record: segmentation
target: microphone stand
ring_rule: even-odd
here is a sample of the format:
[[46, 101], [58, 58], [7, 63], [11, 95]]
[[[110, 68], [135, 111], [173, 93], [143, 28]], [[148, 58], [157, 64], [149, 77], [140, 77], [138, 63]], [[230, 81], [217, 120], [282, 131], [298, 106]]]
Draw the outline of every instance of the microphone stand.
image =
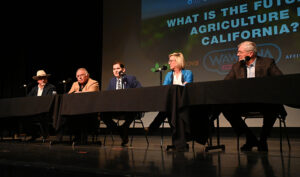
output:
[[156, 72], [159, 72], [160, 84], [161, 87], [162, 85], [162, 71], [165, 71], [161, 69], [160, 69]]
[[25, 90], [24, 91], [25, 95], [24, 95], [26, 98], [28, 91], [28, 85], [27, 84], [23, 84], [23, 85], [19, 87]]
[[165, 65], [163, 65], [163, 66], [157, 69], [156, 72], [159, 72], [160, 82], [160, 86], [162, 86], [162, 71], [167, 70], [167, 66]]
[[158, 68], [153, 72], [159, 72], [160, 84], [161, 87], [162, 85], [162, 71], [167, 70], [167, 66], [164, 65], [164, 66]]
[[159, 71], [160, 79], [160, 86], [162, 86], [162, 70]]
[[28, 90], [28, 88], [26, 84], [25, 83], [23, 87], [25, 88], [25, 96], [27, 96]]
[[124, 87], [124, 78], [122, 74], [121, 79], [121, 88], [123, 91]]
[[64, 80], [62, 81], [63, 85], [64, 93], [66, 93], [66, 81]]
[[63, 85], [63, 92], [64, 94], [67, 93], [67, 85], [72, 82], [72, 79], [70, 78], [66, 78], [68, 79], [63, 80], [60, 82], [58, 83], [61, 84]]

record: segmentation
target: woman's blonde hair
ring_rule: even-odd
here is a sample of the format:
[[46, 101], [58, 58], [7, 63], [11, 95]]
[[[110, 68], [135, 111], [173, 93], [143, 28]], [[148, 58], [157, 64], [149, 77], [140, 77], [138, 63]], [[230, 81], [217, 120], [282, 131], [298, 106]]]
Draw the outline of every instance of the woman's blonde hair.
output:
[[178, 66], [182, 69], [186, 68], [185, 67], [185, 60], [183, 54], [180, 52], [176, 52], [169, 54], [169, 58], [172, 56], [174, 56], [177, 63], [177, 67]]

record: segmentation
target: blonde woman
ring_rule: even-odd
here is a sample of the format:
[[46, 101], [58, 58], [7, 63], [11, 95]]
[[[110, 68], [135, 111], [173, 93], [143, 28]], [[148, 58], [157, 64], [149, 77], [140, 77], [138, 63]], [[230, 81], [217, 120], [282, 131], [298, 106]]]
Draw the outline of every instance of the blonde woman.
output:
[[185, 70], [185, 62], [184, 57], [182, 53], [173, 53], [169, 55], [169, 60], [168, 62], [170, 66], [171, 71], [166, 74], [165, 79], [163, 85], [183, 85], [183, 86], [188, 83], [192, 83], [193, 81], [193, 75], [191, 70]]
[[[180, 85], [184, 86], [188, 83], [192, 83], [193, 81], [193, 75], [191, 70], [186, 70], [184, 69], [185, 65], [185, 62], [184, 57], [182, 53], [173, 53], [169, 55], [169, 63], [171, 71], [166, 74], [165, 79], [163, 85]], [[152, 122], [149, 127], [145, 128], [145, 131], [149, 132], [159, 128], [159, 127], [162, 123], [167, 117], [170, 118], [169, 113], [167, 112], [159, 112]], [[170, 119], [168, 119], [168, 121], [171, 127], [172, 128]]]

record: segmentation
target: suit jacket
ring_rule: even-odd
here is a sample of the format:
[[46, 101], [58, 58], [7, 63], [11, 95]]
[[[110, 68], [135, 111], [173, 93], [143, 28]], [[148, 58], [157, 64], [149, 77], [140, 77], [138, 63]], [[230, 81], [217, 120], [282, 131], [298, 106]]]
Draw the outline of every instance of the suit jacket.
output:
[[[125, 89], [132, 88], [138, 88], [142, 87], [140, 83], [136, 78], [135, 76], [128, 75], [124, 75], [122, 81]], [[108, 90], [116, 90], [116, 84], [117, 80], [115, 76], [114, 78], [111, 79], [108, 87]]]
[[[54, 85], [47, 83], [44, 87], [43, 89], [42, 96], [51, 95], [52, 95], [55, 90], [56, 93], [56, 87]], [[36, 85], [36, 86], [32, 88], [32, 90], [26, 95], [29, 96], [37, 96], [38, 90], [38, 85]]]
[[[89, 78], [85, 86], [83, 87], [82, 92], [94, 92], [99, 91], [99, 85], [98, 81], [94, 80], [90, 78]], [[78, 92], [79, 90], [79, 84], [77, 80], [76, 82], [74, 82], [69, 92], [68, 91], [69, 95], [71, 93]]]
[[[191, 70], [187, 70], [183, 69], [182, 71], [181, 69], [182, 75], [182, 83], [186, 82], [188, 83], [192, 83], [193, 81], [193, 75]], [[173, 83], [173, 71], [171, 71], [167, 73], [165, 77], [165, 79], [163, 85], [172, 85]]]
[[[271, 76], [282, 75], [282, 73], [278, 67], [276, 65], [274, 59], [266, 58], [257, 56], [255, 67], [255, 77], [262, 77]], [[225, 78], [225, 80], [234, 79], [240, 79], [245, 78], [247, 77], [245, 71], [246, 68], [239, 62], [238, 62], [234, 64], [233, 63], [232, 68]]]

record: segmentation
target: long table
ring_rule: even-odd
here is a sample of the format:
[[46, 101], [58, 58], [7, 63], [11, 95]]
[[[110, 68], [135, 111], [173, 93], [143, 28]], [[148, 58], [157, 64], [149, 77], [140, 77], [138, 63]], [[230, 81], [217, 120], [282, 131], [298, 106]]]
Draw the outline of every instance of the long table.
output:
[[0, 99], [0, 118], [14, 117], [27, 116], [31, 116], [40, 114], [45, 113], [49, 113], [53, 111], [53, 109], [55, 101], [56, 95], [51, 95], [53, 96], [33, 97], [24, 97], [12, 98]]
[[34, 119], [34, 116], [43, 114], [47, 115], [47, 116], [43, 116], [43, 120], [39, 120], [44, 122], [48, 121], [48, 116], [51, 116], [50, 114], [54, 113], [55, 101], [57, 97], [54, 94], [53, 96], [33, 97], [24, 97], [14, 98], [0, 99], [0, 133], [1, 139], [3, 136], [3, 131], [6, 130], [10, 132], [15, 132], [13, 133], [19, 132], [20, 125], [25, 122], [30, 122], [30, 124], [33, 117]]
[[184, 134], [186, 127], [182, 126], [183, 122], [188, 120], [185, 113], [186, 109], [192, 106], [211, 105], [236, 104], [245, 103], [259, 103], [282, 104], [298, 108], [300, 108], [300, 74], [288, 75], [273, 77], [234, 80], [202, 82], [189, 84], [184, 87], [178, 86], [161, 86], [110, 91], [104, 91], [91, 93], [69, 94], [40, 97], [32, 97], [20, 98], [0, 99], [0, 118], [7, 117], [13, 117], [33, 115], [49, 112], [53, 117], [54, 127], [57, 129], [63, 125], [61, 120], [63, 116], [69, 116], [101, 112], [142, 111], [159, 111], [171, 113], [171, 123], [177, 133], [172, 135], [175, 136], [173, 144], [180, 145], [185, 145], [185, 139]]
[[[176, 128], [176, 124], [179, 120], [177, 112], [178, 108], [177, 107], [180, 100], [183, 87], [181, 86], [170, 85], [166, 86], [160, 86], [141, 88], [136, 88], [120, 90], [95, 92], [89, 93], [69, 94], [62, 95], [61, 98], [59, 113], [56, 119], [55, 127], [58, 131], [63, 125], [65, 116], [67, 116], [103, 112], [143, 112], [154, 111], [169, 112], [171, 116], [169, 119], [171, 119], [172, 126]], [[174, 144], [184, 144], [180, 141], [175, 141], [179, 138], [174, 138]], [[177, 127], [176, 131], [182, 132], [184, 131]]]
[[[217, 118], [222, 111], [233, 106], [261, 110], [258, 105], [273, 104], [277, 106], [280, 105], [285, 105], [296, 108], [300, 108], [300, 74], [294, 74], [292, 75], [288, 75], [272, 77], [245, 79], [234, 80], [214, 81], [189, 84], [184, 88], [179, 106], [181, 109], [196, 106], [201, 107], [205, 105], [211, 105], [213, 119]], [[217, 131], [217, 146], [210, 146], [206, 147], [206, 151], [212, 149], [220, 148], [225, 149], [225, 145], [220, 145], [218, 128]], [[283, 106], [279, 106], [277, 112], [283, 116], [287, 116]], [[184, 121], [190, 121], [186, 117]]]
[[183, 91], [181, 104], [179, 107], [189, 106], [193, 105], [216, 104], [230, 104], [253, 103], [280, 104], [282, 104], [298, 108], [300, 108], [300, 74], [295, 74], [291, 75], [286, 75], [273, 77], [255, 78], [248, 79], [230, 80], [217, 81], [203, 82], [188, 84]]

